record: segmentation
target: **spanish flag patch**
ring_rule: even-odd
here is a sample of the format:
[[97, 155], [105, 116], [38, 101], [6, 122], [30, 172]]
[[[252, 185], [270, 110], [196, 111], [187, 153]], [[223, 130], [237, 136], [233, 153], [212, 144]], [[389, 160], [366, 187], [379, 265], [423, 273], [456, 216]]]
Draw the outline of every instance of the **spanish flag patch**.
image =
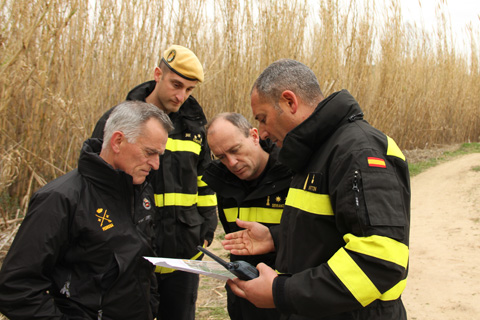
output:
[[386, 168], [386, 164], [384, 159], [373, 157], [368, 157], [367, 159], [369, 167], [375, 167]]

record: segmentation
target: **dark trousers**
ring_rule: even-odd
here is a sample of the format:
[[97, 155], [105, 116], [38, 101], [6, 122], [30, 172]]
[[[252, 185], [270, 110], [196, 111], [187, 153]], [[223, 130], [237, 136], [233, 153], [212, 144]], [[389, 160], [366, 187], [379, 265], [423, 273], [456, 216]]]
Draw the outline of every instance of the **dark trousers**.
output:
[[195, 320], [195, 310], [199, 281], [199, 275], [180, 271], [176, 271], [169, 274], [157, 274], [159, 298], [160, 302], [157, 319], [162, 320]]
[[258, 308], [247, 300], [237, 296], [233, 293], [228, 285], [226, 285], [227, 297], [227, 302], [228, 312], [231, 320], [276, 320], [280, 318], [280, 313], [275, 309], [268, 309]]

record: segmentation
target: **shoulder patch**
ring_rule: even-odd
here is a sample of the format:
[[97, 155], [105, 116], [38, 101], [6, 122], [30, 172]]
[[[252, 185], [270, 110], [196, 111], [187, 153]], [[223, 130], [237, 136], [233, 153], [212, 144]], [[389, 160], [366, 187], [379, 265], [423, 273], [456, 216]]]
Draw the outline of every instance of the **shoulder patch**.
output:
[[368, 166], [373, 167], [386, 168], [386, 164], [384, 159], [373, 157], [369, 157], [367, 158]]

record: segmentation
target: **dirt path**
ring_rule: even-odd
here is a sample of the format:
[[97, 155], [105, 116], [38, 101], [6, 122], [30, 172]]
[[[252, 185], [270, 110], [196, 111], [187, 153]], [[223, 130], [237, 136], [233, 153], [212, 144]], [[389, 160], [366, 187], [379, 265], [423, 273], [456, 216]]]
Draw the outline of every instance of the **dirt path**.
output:
[[460, 320], [480, 319], [480, 172], [471, 169], [480, 166], [480, 154], [476, 153], [464, 156], [432, 168], [412, 178], [412, 203], [410, 249], [410, 268], [407, 286], [403, 296], [409, 320], [433, 319], [438, 320]]

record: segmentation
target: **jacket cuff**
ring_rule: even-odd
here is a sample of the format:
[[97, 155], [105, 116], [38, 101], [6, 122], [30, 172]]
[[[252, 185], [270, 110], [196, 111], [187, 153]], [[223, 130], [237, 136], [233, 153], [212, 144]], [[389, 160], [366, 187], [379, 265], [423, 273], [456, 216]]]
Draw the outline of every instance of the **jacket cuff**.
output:
[[205, 240], [209, 243], [208, 244], [207, 246], [210, 246], [213, 240], [214, 234], [213, 232], [207, 232], [205, 236]]
[[272, 290], [275, 307], [283, 314], [289, 314], [293, 313], [293, 311], [288, 304], [287, 294], [286, 289], [286, 281], [292, 276], [289, 274], [281, 274], [275, 278], [272, 286]]
[[270, 233], [272, 237], [274, 244], [275, 250], [276, 252], [276, 248], [278, 248], [277, 244], [278, 244], [279, 235], [280, 231], [280, 227], [279, 225], [269, 226]]

